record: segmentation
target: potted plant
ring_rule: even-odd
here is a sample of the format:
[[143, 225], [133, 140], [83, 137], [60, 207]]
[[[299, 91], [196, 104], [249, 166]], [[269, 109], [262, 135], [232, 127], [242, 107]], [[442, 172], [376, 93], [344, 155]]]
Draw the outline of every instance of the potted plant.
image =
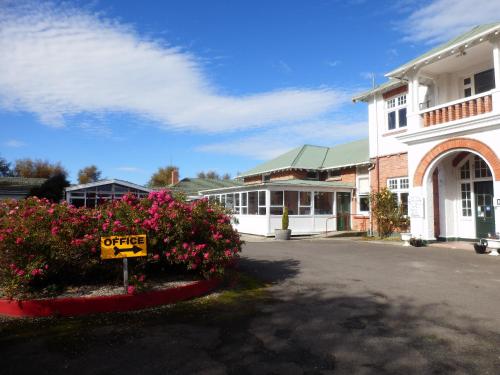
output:
[[493, 256], [497, 256], [499, 255], [498, 251], [500, 248], [500, 237], [497, 233], [497, 235], [491, 235], [486, 239], [487, 243], [487, 247], [492, 250], [491, 251], [489, 255]]
[[474, 250], [475, 250], [477, 254], [484, 254], [486, 251], [487, 245], [487, 241], [484, 239], [480, 239], [479, 242], [475, 243], [474, 244]]
[[424, 242], [421, 238], [417, 238], [419, 239], [412, 237], [409, 242], [411, 246], [418, 247], [422, 247], [426, 244]]
[[291, 231], [289, 228], [288, 230], [289, 224], [288, 209], [285, 207], [283, 211], [282, 220], [282, 228], [280, 229], [275, 229], [275, 239], [278, 240], [289, 240], [291, 236]]

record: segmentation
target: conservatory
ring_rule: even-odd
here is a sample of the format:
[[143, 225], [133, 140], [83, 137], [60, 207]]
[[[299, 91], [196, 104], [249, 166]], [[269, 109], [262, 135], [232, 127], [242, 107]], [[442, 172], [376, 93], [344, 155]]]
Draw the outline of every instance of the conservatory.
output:
[[146, 197], [151, 190], [143, 186], [117, 179], [107, 179], [85, 184], [73, 185], [65, 189], [66, 195], [66, 201], [71, 204], [78, 207], [84, 206], [87, 207], [94, 207], [103, 202], [122, 198], [126, 193], [131, 193], [139, 197]]
[[[359, 223], [368, 220], [368, 200], [363, 199], [360, 201], [361, 207], [356, 208], [355, 184], [341, 182], [305, 180], [287, 180], [285, 181], [273, 181], [221, 189], [206, 190], [199, 192], [210, 200], [218, 202], [233, 212], [235, 228], [244, 233], [268, 236], [274, 235], [274, 229], [281, 229], [281, 220], [284, 208], [288, 208], [289, 218], [289, 227], [294, 235], [311, 234], [329, 231], [358, 229]], [[354, 216], [352, 212], [359, 212]]]

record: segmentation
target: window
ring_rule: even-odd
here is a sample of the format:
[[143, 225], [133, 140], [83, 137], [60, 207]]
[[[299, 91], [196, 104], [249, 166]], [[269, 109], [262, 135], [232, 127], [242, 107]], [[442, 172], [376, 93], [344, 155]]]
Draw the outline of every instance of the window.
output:
[[283, 213], [283, 191], [271, 191], [270, 214], [273, 215], [282, 215]]
[[488, 166], [484, 160], [478, 156], [476, 155], [474, 158], [474, 170], [475, 178], [491, 177], [492, 175], [490, 170]]
[[386, 101], [387, 115], [387, 126], [388, 130], [394, 130], [398, 128], [403, 128], [407, 126], [407, 112], [406, 105], [407, 101], [406, 94], [404, 94], [397, 97], [390, 99]]
[[333, 215], [333, 193], [329, 192], [314, 192], [314, 215]]
[[240, 214], [240, 193], [235, 193], [234, 198], [234, 210], [235, 214]]
[[306, 179], [314, 180], [318, 180], [319, 178], [319, 172], [317, 171], [308, 171], [306, 175]]
[[258, 214], [258, 192], [256, 191], [251, 191], [253, 192], [248, 192], [248, 214], [250, 215], [254, 215]]
[[262, 176], [262, 181], [265, 182], [269, 182], [271, 180], [271, 176], [270, 174], [266, 174]]
[[409, 181], [408, 177], [402, 177], [400, 178], [392, 178], [387, 180], [387, 185], [388, 189], [392, 192], [395, 200], [401, 207], [404, 214], [407, 215], [408, 213], [408, 201], [409, 191], [408, 193], [409, 185]]
[[310, 215], [311, 213], [311, 206], [312, 198], [311, 200], [312, 193], [310, 192], [299, 192], [299, 215]]
[[226, 207], [231, 210], [235, 209], [234, 208], [234, 194], [230, 193], [232, 194], [227, 194], [226, 199]]
[[245, 215], [248, 213], [247, 192], [242, 192], [241, 195], [241, 199], [240, 214]]
[[297, 215], [298, 213], [298, 192], [296, 191], [285, 191], [284, 193], [285, 201], [285, 205], [288, 209], [289, 216], [290, 215]]
[[490, 69], [475, 74], [469, 77], [465, 77], [463, 80], [463, 89], [464, 97], [468, 97], [474, 95], [480, 94], [495, 89], [495, 84], [494, 69]]
[[470, 164], [468, 160], [466, 163], [464, 163], [460, 169], [460, 179], [470, 179]]
[[462, 216], [467, 217], [468, 217], [472, 216], [471, 197], [471, 187], [470, 183], [462, 183], [461, 186], [461, 192], [462, 212]]
[[341, 178], [341, 170], [339, 169], [335, 170], [329, 170], [328, 173], [328, 178]]
[[266, 192], [264, 191], [260, 191], [258, 192], [259, 198], [259, 203], [258, 201], [259, 210], [258, 214], [261, 215], [266, 215]]
[[494, 70], [490, 69], [485, 71], [478, 73], [474, 75], [474, 84], [475, 94], [478, 94], [489, 91], [495, 88], [495, 83]]
[[358, 190], [357, 188], [358, 196], [358, 202], [359, 206], [358, 211], [360, 213], [365, 213], [369, 212], [370, 208], [369, 205], [369, 181], [368, 177], [363, 177], [358, 179]]

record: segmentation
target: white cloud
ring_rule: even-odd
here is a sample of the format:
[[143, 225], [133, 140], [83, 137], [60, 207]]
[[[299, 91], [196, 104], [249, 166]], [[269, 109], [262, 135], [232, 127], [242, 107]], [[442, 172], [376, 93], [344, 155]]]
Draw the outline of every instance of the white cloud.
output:
[[4, 144], [6, 147], [17, 148], [23, 147], [27, 144], [24, 142], [19, 140], [13, 139], [4, 142]]
[[198, 151], [231, 155], [244, 156], [260, 160], [265, 160], [273, 158], [288, 151], [293, 148], [305, 144], [312, 144], [324, 146], [330, 146], [368, 136], [367, 122], [343, 123], [345, 124], [334, 123], [330, 121], [318, 121], [311, 123], [303, 123], [266, 130], [258, 134], [224, 142], [220, 142], [206, 145], [197, 148]]
[[115, 169], [118, 171], [135, 173], [143, 173], [144, 171], [144, 170], [138, 167], [130, 166], [122, 166]]
[[496, 0], [434, 0], [413, 11], [403, 23], [400, 28], [406, 35], [405, 40], [415, 42], [423, 42], [430, 44], [446, 41], [471, 28], [477, 25], [492, 22], [497, 22], [500, 17], [500, 1]]
[[7, 2], [0, 6], [0, 106], [6, 109], [27, 111], [37, 114], [44, 123], [53, 126], [65, 126], [65, 120], [70, 116], [80, 114], [102, 115], [110, 112], [127, 113], [155, 121], [162, 127], [212, 132], [244, 129], [307, 120], [329, 112], [349, 100], [349, 93], [327, 87], [313, 88], [290, 88], [241, 96], [226, 96], [208, 79], [200, 61], [193, 55], [162, 40], [152, 40], [139, 35], [132, 28], [90, 12], [68, 7], [49, 4]]
[[336, 67], [341, 63], [340, 60], [333, 60], [329, 61], [326, 61], [326, 65], [329, 65], [327, 66], [334, 68], [332, 67]]

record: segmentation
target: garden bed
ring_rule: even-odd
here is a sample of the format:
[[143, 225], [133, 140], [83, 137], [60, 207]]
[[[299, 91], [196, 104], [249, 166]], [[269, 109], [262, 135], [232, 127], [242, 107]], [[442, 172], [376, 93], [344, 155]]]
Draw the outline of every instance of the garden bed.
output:
[[[0, 299], [0, 315], [12, 317], [38, 317], [61, 316], [74, 316], [101, 313], [133, 311], [163, 305], [170, 304], [204, 295], [215, 289], [220, 283], [220, 279], [208, 279], [210, 280], [172, 281], [156, 284], [155, 288], [142, 293], [132, 294], [123, 294], [123, 287], [117, 289], [113, 287], [90, 288], [86, 289], [82, 287], [72, 292], [74, 296], [68, 297], [16, 300], [18, 299]], [[88, 293], [95, 293], [100, 290], [102, 294], [114, 291], [122, 294], [104, 295], [93, 295]]]

